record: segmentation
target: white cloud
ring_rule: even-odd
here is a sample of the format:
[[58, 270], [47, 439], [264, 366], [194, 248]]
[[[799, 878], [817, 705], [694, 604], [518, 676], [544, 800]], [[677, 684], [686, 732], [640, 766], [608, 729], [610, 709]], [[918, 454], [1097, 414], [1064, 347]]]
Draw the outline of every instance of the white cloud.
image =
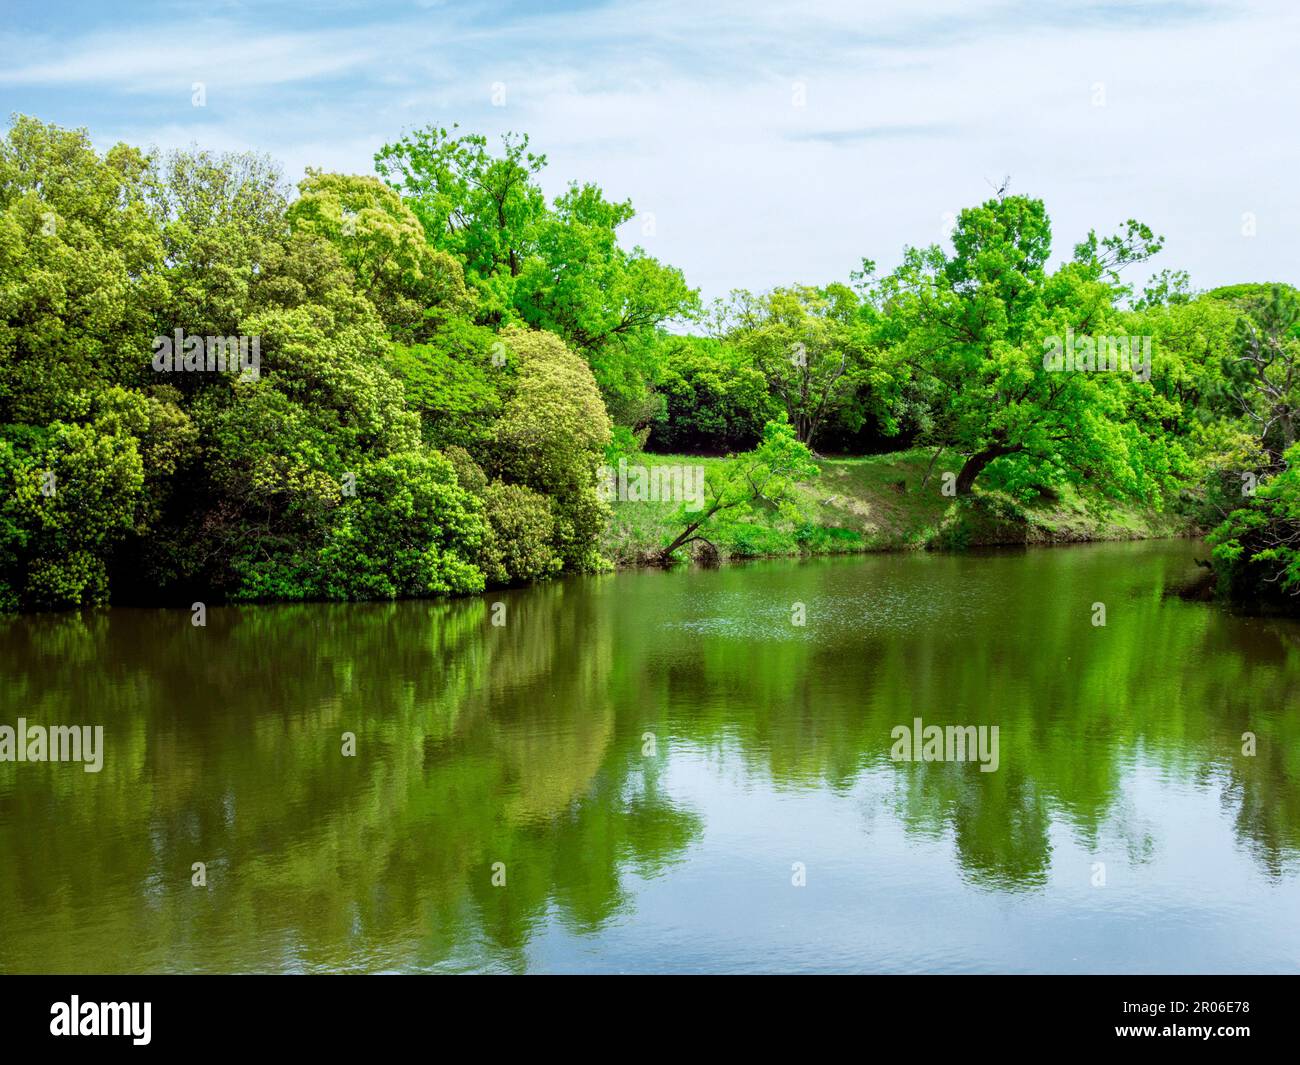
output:
[[[990, 182], [1011, 174], [1013, 190], [1046, 198], [1061, 254], [1091, 226], [1106, 230], [1139, 216], [1171, 237], [1161, 265], [1190, 268], [1195, 283], [1298, 278], [1293, 252], [1300, 236], [1300, 213], [1286, 194], [1300, 154], [1287, 132], [1300, 81], [1290, 50], [1299, 19], [1285, 4], [1095, 3], [1061, 8], [1018, 1], [873, 4], [651, 4], [636, 2], [522, 15], [453, 5], [302, 32], [271, 25], [201, 22], [107, 35], [93, 29], [52, 53], [46, 40], [11, 52], [27, 59], [0, 73], [0, 84], [38, 115], [43, 92], [57, 90], [60, 109], [74, 109], [78, 93], [114, 122], [91, 123], [96, 139], [254, 147], [282, 158], [293, 178], [307, 164], [367, 172], [374, 149], [416, 125], [453, 122], [488, 133], [525, 129], [551, 162], [544, 180], [555, 193], [570, 179], [593, 180], [657, 218], [653, 238], [629, 225], [628, 236], [682, 269], [710, 298], [734, 287], [843, 279], [864, 255], [891, 264], [905, 244], [936, 240], [945, 214], [988, 196]], [[209, 82], [208, 108], [188, 111], [192, 80]], [[1240, 214], [1257, 213], [1258, 237], [1240, 236]], [[491, 107], [492, 82], [506, 83], [507, 107]], [[794, 82], [806, 86], [806, 106], [794, 107]], [[1096, 83], [1104, 83], [1105, 107], [1093, 106]]]
[[92, 86], [129, 93], [168, 93], [195, 80], [240, 89], [306, 80], [351, 71], [377, 62], [384, 52], [375, 42], [359, 42], [352, 36], [335, 32], [250, 34], [230, 23], [203, 23], [158, 34], [150, 32], [98, 34], [67, 48], [47, 49], [58, 53], [0, 71], [0, 85]]

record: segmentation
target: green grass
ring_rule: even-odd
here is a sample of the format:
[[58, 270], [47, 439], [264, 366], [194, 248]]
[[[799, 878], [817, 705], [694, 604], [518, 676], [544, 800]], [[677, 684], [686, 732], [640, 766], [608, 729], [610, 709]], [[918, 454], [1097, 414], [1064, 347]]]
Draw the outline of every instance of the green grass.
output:
[[[741, 520], [724, 520], [707, 533], [723, 559], [923, 549], [955, 549], [1000, 544], [1057, 543], [1148, 538], [1180, 535], [1186, 530], [1180, 518], [1141, 507], [1106, 505], [1069, 487], [1031, 504], [1020, 503], [999, 492], [978, 490], [968, 502], [942, 495], [943, 472], [956, 472], [962, 460], [954, 454], [941, 455], [922, 488], [934, 452], [925, 448], [883, 455], [819, 459], [820, 477], [797, 488], [798, 520], [788, 520], [771, 508]], [[677, 503], [614, 501], [603, 544], [603, 554], [618, 566], [647, 562], [678, 532]], [[627, 461], [645, 466], [698, 465], [710, 468], [726, 459], [676, 455], [637, 455]]]

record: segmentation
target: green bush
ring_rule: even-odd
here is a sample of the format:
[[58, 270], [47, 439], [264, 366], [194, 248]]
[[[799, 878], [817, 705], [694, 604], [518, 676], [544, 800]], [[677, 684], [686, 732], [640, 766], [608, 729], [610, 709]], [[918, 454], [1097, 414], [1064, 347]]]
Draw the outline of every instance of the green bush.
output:
[[1207, 538], [1212, 547], [1211, 559], [1216, 573], [1219, 592], [1226, 598], [1236, 601], [1284, 604], [1294, 611], [1300, 597], [1300, 506], [1300, 443], [1285, 452], [1286, 469], [1261, 483], [1246, 504], [1233, 511]]
[[518, 361], [518, 374], [495, 429], [484, 466], [498, 479], [527, 487], [552, 499], [555, 524], [554, 547], [565, 567], [582, 572], [597, 569], [603, 564], [596, 547], [609, 510], [597, 495], [596, 472], [611, 438], [611, 426], [592, 373], [585, 362], [568, 350], [557, 336], [544, 332], [513, 328], [501, 332], [501, 337]]
[[555, 549], [555, 524], [551, 500], [521, 485], [509, 485], [495, 480], [484, 491], [483, 500], [490, 527], [481, 564], [489, 583], [498, 585], [549, 578], [561, 570], [562, 562]]

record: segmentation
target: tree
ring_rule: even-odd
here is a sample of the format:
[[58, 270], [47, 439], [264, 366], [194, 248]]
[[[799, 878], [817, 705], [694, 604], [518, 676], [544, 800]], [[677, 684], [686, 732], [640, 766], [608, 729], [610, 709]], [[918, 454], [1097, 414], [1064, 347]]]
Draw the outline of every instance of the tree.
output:
[[[267, 158], [250, 153], [212, 153], [194, 149], [150, 160], [148, 203], [158, 225], [164, 249], [166, 290], [156, 305], [155, 332], [166, 335], [179, 326], [191, 335], [237, 335], [240, 330], [240, 317], [246, 312], [251, 288], [290, 232], [287, 219], [288, 191], [283, 185], [278, 167]], [[187, 391], [211, 383], [201, 376], [175, 379], [172, 386]], [[153, 376], [146, 363], [144, 382]]]
[[[1050, 224], [1041, 201], [1011, 195], [962, 212], [955, 229], [951, 256], [938, 247], [906, 250], [902, 265], [872, 290], [882, 313], [880, 336], [889, 346], [893, 368], [933, 441], [967, 455], [956, 479], [957, 493], [968, 495], [983, 472], [994, 462], [1011, 461], [1019, 484], [1091, 479], [1114, 495], [1156, 500], [1172, 475], [1186, 465], [1181, 448], [1163, 439], [1162, 420], [1176, 415], [1176, 407], [1153, 390], [1140, 371], [1096, 372], [1097, 344], [1107, 344], [1111, 326], [1119, 328], [1114, 304], [1128, 292], [1117, 280], [1119, 269], [1152, 256], [1161, 244], [1146, 227], [1130, 220], [1122, 234], [1099, 240], [1093, 232], [1075, 249], [1075, 257], [1051, 274], [1045, 269], [1051, 246]], [[1087, 357], [1082, 370], [1048, 365], [1066, 344]]]
[[490, 528], [481, 565], [489, 583], [496, 584], [544, 580], [558, 573], [563, 564], [555, 549], [555, 520], [552, 500], [524, 486], [492, 481], [482, 492]]
[[258, 380], [233, 382], [229, 397], [210, 389], [195, 405], [205, 450], [221, 459], [205, 469], [206, 481], [184, 523], [190, 536], [182, 538], [196, 554], [194, 575], [233, 599], [374, 598], [473, 592], [483, 588], [483, 577], [474, 564], [485, 531], [480, 508], [472, 495], [458, 485], [452, 465], [421, 442], [418, 417], [405, 408], [402, 386], [381, 361], [385, 330], [374, 313], [350, 323], [317, 304], [264, 310], [246, 320], [261, 338], [264, 370]]
[[1214, 291], [1206, 299], [1235, 317], [1235, 325], [1222, 360], [1221, 399], [1207, 410], [1216, 417], [1205, 427], [1208, 510], [1217, 509], [1219, 522], [1208, 537], [1218, 590], [1226, 598], [1255, 605], [1261, 602], [1281, 603], [1295, 613], [1300, 589], [1300, 446], [1296, 442], [1300, 395], [1300, 300], [1291, 286], [1242, 285]]
[[152, 162], [138, 151], [119, 144], [100, 157], [84, 131], [63, 130], [20, 115], [0, 144], [0, 610], [101, 604], [109, 598], [109, 562], [122, 545], [152, 527], [169, 492], [169, 478], [192, 439], [192, 426], [167, 389], [148, 394], [128, 389], [146, 365], [155, 316], [166, 295], [164, 248], [157, 215], [150, 205]]
[[410, 205], [434, 248], [452, 253], [463, 265], [466, 278], [478, 296], [477, 321], [495, 328], [521, 322], [556, 334], [591, 364], [607, 394], [631, 390], [639, 395], [624, 404], [630, 411], [644, 407], [645, 376], [629, 364], [633, 349], [667, 321], [691, 316], [698, 311], [698, 294], [687, 286], [680, 271], [657, 261], [640, 248], [624, 249], [618, 241], [618, 229], [635, 215], [630, 201], [610, 202], [596, 184], [574, 184], [549, 205], [536, 179], [547, 158], [531, 153], [527, 136], [503, 135], [499, 153], [493, 154], [483, 136], [457, 133], [455, 128], [429, 127], [383, 147], [376, 156], [376, 170]]
[[546, 156], [530, 153], [528, 136], [503, 135], [501, 155], [493, 155], [483, 135], [458, 133], [455, 124], [449, 129], [430, 125], [380, 149], [375, 158], [376, 171], [409, 202], [434, 248], [452, 253], [464, 264], [466, 276], [480, 293], [483, 311], [493, 325], [509, 320], [513, 304], [513, 281], [535, 250], [536, 228], [546, 211], [545, 196], [533, 178], [546, 164]]
[[772, 421], [765, 426], [762, 442], [754, 451], [735, 457], [719, 468], [710, 469], [705, 476], [705, 506], [694, 512], [681, 508], [675, 520], [684, 523], [682, 529], [660, 553], [660, 561], [667, 564], [676, 550], [696, 541], [709, 542], [704, 533], [721, 513], [735, 519], [761, 503], [787, 510], [793, 506], [793, 484], [817, 476], [818, 469], [808, 448], [796, 438], [791, 426], [784, 422]]
[[0, 145], [0, 423], [46, 424], [53, 420], [75, 420], [85, 415], [87, 394], [130, 379], [146, 361], [156, 308], [164, 299], [164, 248], [156, 218], [148, 203], [150, 162], [137, 150], [118, 144], [101, 157], [94, 151], [84, 130], [65, 130], [19, 115]]
[[1271, 468], [1283, 467], [1285, 454], [1297, 441], [1297, 419], [1300, 415], [1300, 298], [1292, 289], [1274, 286], [1267, 300], [1261, 302], [1256, 313], [1238, 318], [1234, 354], [1228, 373], [1230, 393], [1269, 457]]
[[1283, 456], [1284, 465], [1280, 472], [1262, 481], [1245, 505], [1233, 510], [1207, 538], [1212, 548], [1211, 556], [1219, 583], [1219, 591], [1227, 598], [1254, 603], [1270, 600], [1289, 600], [1286, 605], [1294, 612], [1300, 595], [1300, 445], [1293, 445]]
[[863, 416], [861, 410], [847, 411], [861, 386], [866, 383], [869, 370], [868, 334], [862, 323], [858, 296], [845, 285], [833, 285], [818, 289], [807, 286], [782, 287], [758, 297], [744, 291], [733, 293], [730, 305], [722, 309], [714, 330], [747, 356], [766, 379], [770, 391], [782, 405], [800, 443], [812, 445], [824, 424], [833, 416], [848, 412], [856, 430]]
[[479, 455], [490, 441], [507, 392], [516, 372], [508, 348], [490, 329], [453, 317], [423, 344], [407, 345], [395, 343], [388, 347], [387, 364], [404, 384], [407, 406], [420, 414], [424, 439], [430, 446], [441, 449], [457, 445]]
[[395, 192], [374, 178], [310, 171], [299, 187], [301, 195], [288, 210], [288, 219], [296, 232], [321, 237], [336, 246], [362, 292], [380, 314], [394, 337], [409, 341], [426, 340], [446, 318], [469, 313], [473, 307], [460, 262], [447, 252], [434, 249], [426, 240], [419, 219]]
[[554, 508], [554, 552], [571, 570], [592, 570], [602, 565], [597, 546], [608, 511], [597, 492], [596, 473], [610, 439], [610, 423], [589, 367], [553, 334], [513, 327], [499, 334], [519, 366], [485, 452], [484, 468], [496, 479], [524, 486], [549, 497]]
[[647, 333], [669, 319], [688, 317], [698, 310], [698, 295], [688, 287], [680, 270], [659, 263], [638, 246], [627, 252], [618, 244], [617, 229], [636, 215], [630, 201], [612, 204], [595, 184], [574, 185], [557, 199], [537, 227], [537, 253], [523, 269], [516, 292], [516, 305], [522, 317], [536, 327], [556, 332], [595, 365], [610, 346]]
[[660, 353], [656, 391], [664, 398], [664, 407], [655, 419], [649, 439], [650, 448], [661, 451], [726, 451], [748, 450], [758, 444], [765, 424], [782, 412], [781, 404], [769, 393], [766, 379], [742, 352], [727, 344], [706, 338], [674, 337], [665, 340]]

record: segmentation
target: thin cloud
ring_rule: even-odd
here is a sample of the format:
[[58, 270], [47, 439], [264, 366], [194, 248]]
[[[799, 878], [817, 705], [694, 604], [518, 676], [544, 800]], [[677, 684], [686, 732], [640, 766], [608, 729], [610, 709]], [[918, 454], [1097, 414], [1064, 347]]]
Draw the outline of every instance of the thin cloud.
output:
[[13, 86], [106, 87], [128, 93], [171, 93], [178, 84], [207, 80], [241, 90], [362, 71], [383, 56], [382, 48], [373, 44], [359, 44], [341, 32], [251, 35], [230, 24], [209, 24], [161, 35], [154, 33], [117, 33], [90, 37], [72, 48], [60, 50], [59, 58], [40, 60], [0, 71], [0, 84]]
[[[0, 37], [8, 63], [0, 73], [5, 109], [90, 129], [96, 143], [241, 146], [274, 154], [294, 181], [307, 165], [369, 173], [375, 149], [430, 122], [482, 132], [526, 131], [551, 161], [542, 181], [552, 196], [573, 179], [595, 182], [656, 220], [651, 235], [630, 224], [628, 237], [678, 267], [711, 298], [731, 288], [841, 279], [866, 255], [887, 265], [905, 245], [941, 239], [951, 214], [990, 195], [985, 178], [1011, 173], [1015, 190], [1046, 199], [1060, 251], [1087, 233], [1138, 216], [1171, 237], [1159, 266], [1188, 268], [1199, 285], [1254, 279], [1296, 279], [1300, 213], [1276, 178], [1300, 167], [1300, 148], [1276, 133], [1290, 122], [1285, 102], [1300, 95], [1300, 77], [1291, 54], [1300, 16], [1289, 4], [1200, 2], [1043, 4], [1029, 0], [900, 0], [892, 5], [823, 0], [797, 5], [687, 0], [421, 6], [415, 2], [333, 3], [315, 10], [309, 31], [293, 3], [182, 6], [124, 0], [74, 26], [56, 12], [32, 16]], [[191, 107], [191, 82], [207, 83], [206, 107]], [[1257, 237], [1243, 239], [1241, 216], [1255, 215]]]
[[924, 123], [907, 125], [861, 127], [856, 129], [800, 131], [787, 134], [788, 140], [820, 142], [832, 145], [848, 144], [867, 141], [886, 140], [925, 137], [939, 137], [952, 135], [955, 130], [950, 123]]

